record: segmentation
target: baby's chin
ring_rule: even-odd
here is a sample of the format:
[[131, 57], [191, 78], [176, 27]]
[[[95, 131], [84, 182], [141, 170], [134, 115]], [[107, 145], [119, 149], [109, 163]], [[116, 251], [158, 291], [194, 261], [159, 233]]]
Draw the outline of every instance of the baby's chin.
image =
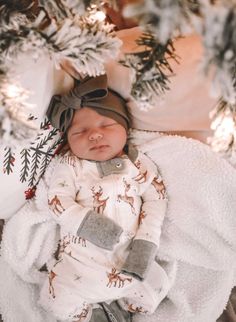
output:
[[114, 155], [110, 156], [98, 156], [100, 157], [87, 158], [87, 160], [91, 161], [95, 161], [99, 162], [108, 161], [116, 157], [116, 155], [112, 156]]
[[110, 160], [114, 158], [119, 157], [124, 153], [120, 152], [118, 153], [98, 153], [97, 155], [89, 156], [88, 156], [87, 160], [94, 161], [96, 161], [101, 162]]

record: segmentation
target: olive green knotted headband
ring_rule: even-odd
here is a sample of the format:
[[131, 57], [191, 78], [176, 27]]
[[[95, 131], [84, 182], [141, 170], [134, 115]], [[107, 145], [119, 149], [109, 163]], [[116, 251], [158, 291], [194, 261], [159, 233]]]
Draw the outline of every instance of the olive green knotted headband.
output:
[[67, 94], [63, 95], [54, 95], [51, 100], [47, 112], [47, 116], [53, 127], [59, 129], [63, 132], [67, 131], [71, 123], [75, 110], [85, 107], [88, 107], [93, 109], [101, 115], [112, 118], [124, 127], [127, 131], [130, 126], [130, 121], [129, 119], [125, 100], [117, 93], [107, 88], [107, 76], [105, 75], [95, 77], [87, 77], [80, 81], [76, 81], [75, 87]]

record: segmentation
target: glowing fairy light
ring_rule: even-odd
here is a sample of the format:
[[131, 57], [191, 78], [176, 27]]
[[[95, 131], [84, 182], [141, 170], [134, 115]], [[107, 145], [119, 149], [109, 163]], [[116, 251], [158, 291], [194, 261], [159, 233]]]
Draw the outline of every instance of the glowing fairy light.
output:
[[[2, 105], [12, 119], [17, 120], [20, 122], [29, 124], [29, 116], [33, 111], [35, 107], [35, 104], [29, 103], [28, 99], [32, 93], [28, 90], [24, 88], [17, 83], [8, 82], [7, 78], [6, 80], [1, 83], [0, 90], [1, 101]], [[32, 122], [28, 125], [32, 128]]]
[[228, 160], [231, 164], [236, 165], [236, 120], [235, 116], [233, 112], [227, 109], [215, 117], [214, 118], [211, 124], [211, 128], [214, 132], [212, 137], [208, 138], [208, 142], [211, 146], [214, 151], [219, 153]]
[[233, 117], [230, 115], [224, 115], [223, 117], [221, 116], [218, 117], [212, 122], [211, 127], [215, 132], [216, 135], [219, 136], [226, 136], [233, 133], [235, 130], [235, 123]]
[[4, 92], [6, 96], [6, 97], [10, 98], [14, 98], [19, 97], [20, 94], [21, 96], [22, 89], [21, 91], [20, 87], [14, 84], [7, 84], [5, 87]]
[[93, 13], [93, 16], [94, 20], [100, 21], [101, 22], [105, 20], [106, 16], [104, 12], [102, 11], [95, 11], [97, 12]]

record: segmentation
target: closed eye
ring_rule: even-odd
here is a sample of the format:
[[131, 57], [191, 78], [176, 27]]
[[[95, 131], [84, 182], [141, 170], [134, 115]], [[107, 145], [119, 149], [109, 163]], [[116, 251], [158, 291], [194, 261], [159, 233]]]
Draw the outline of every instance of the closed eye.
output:
[[80, 135], [86, 132], [86, 130], [78, 130], [80, 131], [76, 131], [72, 133], [72, 136], [76, 135]]
[[113, 126], [119, 124], [115, 122], [114, 123], [106, 124], [102, 125], [102, 127], [108, 127]]

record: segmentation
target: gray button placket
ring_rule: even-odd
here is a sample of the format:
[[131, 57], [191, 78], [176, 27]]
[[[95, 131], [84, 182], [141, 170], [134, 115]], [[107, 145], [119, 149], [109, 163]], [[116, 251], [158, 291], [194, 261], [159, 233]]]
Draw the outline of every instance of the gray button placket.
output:
[[106, 176], [112, 174], [118, 174], [123, 171], [124, 167], [125, 167], [124, 160], [121, 158], [116, 158], [109, 160], [100, 162], [96, 162], [98, 172], [101, 177]]

